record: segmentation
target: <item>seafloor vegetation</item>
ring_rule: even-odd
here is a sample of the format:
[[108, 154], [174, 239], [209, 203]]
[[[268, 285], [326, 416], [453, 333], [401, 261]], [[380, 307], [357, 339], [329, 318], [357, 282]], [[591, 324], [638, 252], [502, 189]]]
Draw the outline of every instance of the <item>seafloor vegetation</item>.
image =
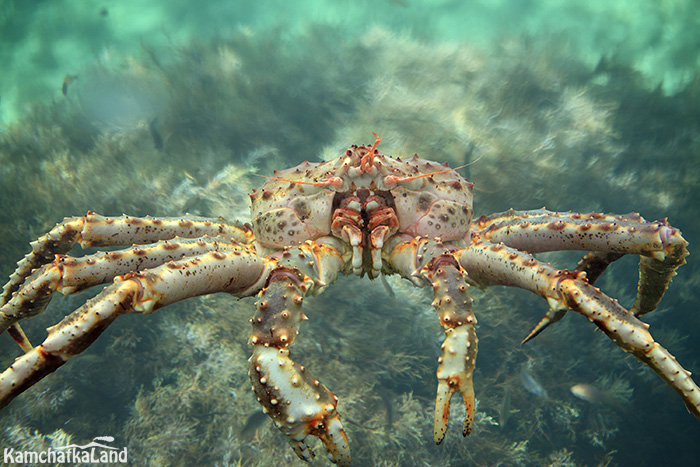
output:
[[[247, 192], [262, 181], [254, 176], [322, 157], [333, 158], [350, 144], [370, 142], [372, 130], [383, 136], [380, 151], [396, 156], [419, 155], [456, 166], [476, 161], [464, 170], [475, 183], [475, 208], [478, 215], [513, 207], [638, 212], [649, 219], [667, 217], [693, 244], [700, 244], [700, 225], [694, 208], [700, 198], [699, 80], [692, 81], [673, 95], [646, 89], [637, 73], [609, 58], [593, 69], [574, 60], [562, 41], [509, 38], [489, 47], [415, 41], [374, 27], [349, 40], [320, 25], [295, 35], [243, 31], [230, 40], [153, 50], [144, 45], [139, 56], [105, 58], [70, 84], [64, 100], [36, 105], [26, 117], [0, 132], [0, 271], [5, 278], [33, 240], [63, 217], [94, 210], [102, 214], [173, 215], [184, 213], [247, 219]], [[519, 343], [546, 309], [545, 302], [518, 290], [475, 291], [480, 349], [475, 381], [479, 410], [473, 434], [462, 440], [457, 413], [443, 445], [434, 446], [431, 425], [436, 383], [434, 378], [441, 331], [430, 305], [430, 293], [389, 277], [394, 297], [379, 283], [345, 276], [318, 298], [306, 301], [307, 321], [292, 350], [296, 357], [341, 398], [339, 406], [357, 465], [593, 466], [649, 465], [649, 459], [673, 459], [673, 465], [687, 465], [698, 456], [699, 425], [668, 386], [574, 313], [523, 347]], [[300, 463], [280, 433], [260, 414], [247, 377], [248, 333], [253, 300], [219, 295], [187, 301], [150, 315], [121, 317], [91, 348], [13, 402], [0, 416], [0, 445], [26, 449], [86, 442], [95, 436], [110, 435], [128, 448], [132, 465], [273, 465], [283, 461]], [[649, 317], [655, 337], [691, 370], [700, 371], [697, 304], [700, 263], [691, 255], [658, 310]], [[598, 282], [605, 292], [631, 305], [636, 287], [636, 260], [629, 258], [613, 266]], [[23, 324], [32, 341], [41, 341], [45, 328], [82, 303], [91, 293], [56, 298], [46, 313]], [[596, 384], [618, 403], [596, 406], [574, 398], [568, 388], [577, 383]], [[523, 367], [548, 391], [547, 399], [525, 391], [519, 379]], [[5, 335], [0, 342], [0, 361], [7, 367], [20, 350]], [[576, 264], [576, 253], [547, 256], [561, 266]]]

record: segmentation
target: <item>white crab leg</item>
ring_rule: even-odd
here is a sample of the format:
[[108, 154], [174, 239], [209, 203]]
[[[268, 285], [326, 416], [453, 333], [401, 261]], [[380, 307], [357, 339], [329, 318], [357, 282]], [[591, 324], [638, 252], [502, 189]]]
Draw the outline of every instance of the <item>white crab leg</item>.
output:
[[112, 281], [118, 275], [149, 269], [171, 261], [203, 254], [210, 251], [232, 252], [240, 249], [241, 247], [224, 242], [222, 238], [205, 237], [200, 239], [178, 239], [142, 246], [135, 246], [129, 249], [104, 253], [100, 252], [80, 258], [59, 255], [50, 263], [46, 264], [32, 273], [7, 303], [0, 307], [0, 333], [22, 319], [35, 315], [43, 311], [49, 302], [54, 291], [58, 291], [65, 295], [75, 293], [96, 285]]
[[648, 326], [619, 304], [588, 283], [584, 274], [555, 269], [547, 263], [541, 263], [528, 254], [503, 245], [486, 242], [477, 242], [463, 250], [460, 256], [460, 263], [468, 272], [469, 280], [480, 286], [502, 285], [523, 288], [546, 298], [552, 309], [568, 308], [582, 314], [595, 324], [622, 349], [632, 354], [655, 371], [665, 381], [680, 394], [689, 411], [700, 420], [700, 389], [692, 379], [689, 372], [682, 367], [670, 353], [654, 340], [648, 330]]
[[501, 242], [508, 246], [532, 253], [556, 250], [590, 250], [598, 252], [640, 255], [640, 274], [637, 297], [631, 311], [637, 316], [653, 311], [661, 300], [678, 267], [685, 263], [687, 242], [678, 230], [669, 225], [665, 220], [647, 222], [637, 214], [618, 215], [594, 213], [582, 214], [568, 212], [561, 213], [542, 210], [517, 212], [510, 210], [503, 213], [481, 218], [476, 224], [480, 238], [493, 243]]
[[53, 260], [56, 254], [65, 254], [78, 242], [83, 248], [109, 246], [125, 246], [135, 244], [145, 244], [172, 239], [178, 236], [184, 238], [196, 238], [205, 236], [226, 238], [238, 243], [247, 244], [252, 242], [253, 238], [250, 229], [238, 223], [230, 224], [220, 218], [213, 219], [190, 216], [175, 218], [130, 217], [125, 215], [118, 217], [105, 217], [89, 211], [85, 216], [65, 219], [36, 241], [31, 243], [32, 251], [23, 258], [3, 289], [0, 305], [5, 304], [33, 270]]
[[[303, 367], [290, 359], [289, 348], [297, 335], [300, 322], [306, 318], [302, 311], [303, 296], [314, 292], [315, 285], [333, 281], [344, 265], [340, 252], [331, 247], [318, 245], [313, 242], [307, 242], [301, 246], [285, 250], [280, 261], [285, 266], [280, 266], [272, 272], [256, 304], [258, 310], [251, 322], [253, 329], [250, 340], [254, 347], [253, 354], [249, 361], [249, 373], [253, 390], [266, 413], [272, 418], [275, 424], [285, 435], [298, 457], [309, 462], [315, 455], [304, 440], [310, 435], [318, 437], [323, 443], [333, 462], [345, 466], [350, 465], [351, 459], [349, 444], [337, 411], [338, 398]], [[302, 272], [308, 271], [312, 265], [316, 271], [322, 271], [323, 280], [314, 274], [315, 279]]]
[[[0, 307], [4, 306], [13, 296], [35, 269], [54, 260], [55, 255], [67, 253], [76, 242], [84, 248], [99, 246], [126, 246], [134, 243], [143, 244], [180, 237], [195, 238], [204, 236], [221, 237], [234, 242], [247, 244], [252, 242], [253, 236], [249, 228], [237, 223], [231, 225], [221, 218], [211, 219], [186, 215], [180, 218], [131, 217], [124, 215], [120, 217], [104, 217], [89, 211], [85, 216], [65, 219], [36, 241], [31, 243], [32, 251], [18, 262], [16, 270], [4, 286], [0, 300]], [[31, 345], [18, 323], [6, 325], [8, 320], [0, 320], [13, 338], [25, 352], [31, 349]], [[46, 303], [38, 303], [33, 308], [40, 312]]]
[[508, 246], [533, 253], [560, 250], [589, 250], [653, 256], [663, 259], [666, 255], [673, 254], [675, 249], [688, 245], [677, 230], [664, 221], [647, 222], [637, 214], [620, 215], [593, 213], [552, 212], [547, 210], [517, 211], [510, 210], [505, 212], [478, 219], [473, 226], [481, 238], [492, 243], [503, 243]]
[[191, 297], [218, 292], [227, 292], [240, 297], [256, 293], [263, 285], [275, 262], [259, 257], [244, 248], [225, 253], [214, 251], [184, 260], [169, 262], [156, 268], [116, 277], [113, 284], [48, 330], [48, 336], [43, 343], [18, 358], [0, 377], [0, 407], [7, 405], [12, 399], [89, 346], [119, 315], [131, 312], [149, 313], [165, 306]]

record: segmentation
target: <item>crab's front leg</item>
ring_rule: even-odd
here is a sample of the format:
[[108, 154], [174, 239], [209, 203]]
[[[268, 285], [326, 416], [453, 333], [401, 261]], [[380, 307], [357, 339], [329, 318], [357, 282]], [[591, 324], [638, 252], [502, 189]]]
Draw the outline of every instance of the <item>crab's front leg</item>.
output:
[[448, 426], [450, 401], [453, 394], [459, 390], [465, 404], [465, 416], [463, 426], [463, 435], [467, 436], [471, 432], [474, 416], [475, 404], [472, 378], [476, 360], [478, 339], [475, 330], [476, 319], [472, 311], [472, 300], [468, 292], [468, 285], [465, 280], [465, 272], [454, 257], [452, 250], [438, 241], [425, 238], [416, 238], [409, 241], [389, 244], [389, 263], [400, 274], [419, 286], [430, 284], [434, 292], [433, 306], [437, 312], [446, 336], [441, 348], [437, 373], [438, 384], [434, 420], [434, 440], [438, 445], [443, 440]]
[[[257, 303], [257, 312], [251, 320], [253, 327], [250, 341], [255, 347], [249, 363], [249, 373], [254, 391], [265, 412], [272, 418], [276, 426], [286, 435], [296, 454], [303, 460], [309, 461], [315, 455], [304, 441], [309, 434], [320, 438], [334, 463], [345, 466], [350, 464], [351, 459], [348, 441], [336, 409], [338, 398], [303, 367], [290, 358], [289, 348], [298, 333], [299, 323], [306, 318], [302, 311], [302, 304], [304, 296], [332, 281], [344, 265], [340, 254], [333, 248], [309, 242], [297, 248], [285, 250], [279, 261], [280, 266], [272, 271]], [[317, 280], [312, 279], [307, 273], [313, 275]]]

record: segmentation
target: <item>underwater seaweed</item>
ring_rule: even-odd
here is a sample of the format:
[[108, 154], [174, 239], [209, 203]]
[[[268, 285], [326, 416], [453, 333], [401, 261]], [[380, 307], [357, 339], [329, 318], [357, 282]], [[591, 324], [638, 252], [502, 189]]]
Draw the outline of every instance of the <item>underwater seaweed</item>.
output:
[[[245, 30], [228, 42], [188, 45], [142, 57], [133, 68], [99, 62], [70, 88], [75, 100], [37, 106], [27, 118], [4, 129], [0, 138], [0, 233], [5, 249], [0, 252], [0, 267], [6, 275], [27, 244], [64, 215], [81, 214], [90, 209], [106, 214], [178, 215], [187, 210], [195, 214], [247, 218], [246, 193], [260, 182], [251, 172], [269, 173], [321, 154], [328, 159], [349, 143], [365, 140], [368, 129], [385, 135], [386, 153], [403, 156], [419, 155], [457, 165], [478, 160], [468, 168], [477, 190], [476, 212], [491, 212], [514, 206], [564, 206], [576, 210], [631, 210], [639, 203], [653, 215], [669, 215], [697, 240], [700, 227], [690, 208], [697, 190], [695, 123], [688, 119], [663, 142], [629, 132], [635, 121], [650, 119], [649, 129], [663, 116], [642, 115], [632, 103], [650, 100], [658, 108], [676, 106], [692, 87], [671, 98], [648, 93], [629, 75], [609, 76], [606, 83], [553, 44], [524, 40], [505, 40], [492, 50], [467, 45], [421, 42], [371, 27], [353, 43], [318, 27], [292, 40]], [[516, 291], [475, 292], [475, 310], [480, 319], [481, 353], [474, 385], [480, 398], [474, 432], [467, 440], [451, 433], [438, 449], [430, 438], [439, 327], [426, 292], [388, 277], [395, 299], [379, 284], [348, 278], [306, 304], [308, 316], [294, 354], [338, 391], [357, 465], [599, 465], [600, 457], [626, 464], [645, 455], [633, 427], [653, 416], [672, 436], [689, 428], [672, 393], [642, 389], [651, 372], [616, 351], [613, 344], [580, 329], [581, 319], [569, 316], [525, 347], [518, 344], [544, 311], [543, 302]], [[269, 421], [248, 438], [241, 433], [252, 410], [258, 410], [246, 372], [252, 299], [234, 302], [228, 297], [216, 296], [191, 300], [156, 315], [126, 317], [80, 359], [40, 383], [34, 397], [19, 397], [3, 415], [0, 441], [5, 445], [45, 446], [49, 436], [68, 442], [108, 432], [129, 446], [133, 465], [268, 465], [297, 459]], [[149, 76], [148, 88], [167, 86], [167, 98], [127, 124], [91, 118], [86, 101], [103, 83], [132, 83]], [[622, 414], [592, 410], [569, 394], [570, 382], [593, 381], [634, 405]], [[601, 286], [627, 304], [633, 296], [634, 265], [616, 265]], [[38, 335], [86, 298], [82, 296], [59, 299], [37, 322], [26, 325], [29, 335]], [[688, 264], [674, 283], [665, 303], [680, 307], [679, 288], [696, 297], [697, 265]], [[536, 361], [536, 374], [551, 396], [547, 399], [534, 398], [519, 385], [520, 367]], [[503, 430], [496, 425], [505, 386], [511, 387], [511, 420]], [[156, 115], [164, 149], [156, 148], [148, 125]], [[0, 350], [3, 362], [10, 362], [17, 351], [6, 338]], [[678, 354], [693, 355], [680, 339], [670, 346]], [[668, 151], [673, 163], [651, 165]], [[691, 458], [698, 447], [675, 444]], [[651, 415], [643, 402], [653, 399], [659, 408]], [[608, 384], [600, 375], [624, 375]], [[94, 407], [100, 401], [110, 415]], [[637, 156], [649, 169], [640, 171]]]

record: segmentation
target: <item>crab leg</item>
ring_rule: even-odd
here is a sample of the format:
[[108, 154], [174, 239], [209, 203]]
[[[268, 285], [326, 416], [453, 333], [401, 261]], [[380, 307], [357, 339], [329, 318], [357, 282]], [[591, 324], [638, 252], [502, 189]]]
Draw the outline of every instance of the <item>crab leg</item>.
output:
[[[588, 277], [590, 283], [594, 282], [610, 262], [614, 261], [624, 254], [640, 254], [638, 293], [631, 310], [637, 317], [654, 310], [662, 298], [679, 266], [685, 263], [687, 241], [681, 235], [678, 229], [671, 227], [665, 220], [648, 222], [637, 214], [618, 215], [594, 213], [582, 214], [568, 212], [560, 213], [543, 210], [527, 211], [509, 211], [482, 218], [475, 224], [482, 239], [494, 243], [501, 242], [508, 246], [533, 253], [556, 250], [593, 250], [582, 258], [576, 270], [593, 274]], [[546, 316], [526, 339], [527, 341], [557, 319]]]
[[336, 408], [339, 399], [303, 367], [290, 358], [289, 348], [298, 333], [299, 323], [306, 318], [302, 311], [303, 296], [312, 292], [316, 284], [325, 282], [302, 273], [293, 263], [298, 259], [302, 268], [307, 269], [310, 264], [305, 260], [311, 257], [318, 270], [323, 270], [327, 280], [332, 281], [344, 265], [338, 252], [331, 248], [318, 247], [311, 241], [299, 247], [287, 250], [285, 257], [290, 266], [280, 266], [272, 272], [256, 303], [257, 312], [251, 320], [253, 330], [250, 340], [254, 347], [253, 354], [249, 361], [249, 373], [253, 390], [266, 413], [272, 418], [276, 426], [285, 434], [295, 453], [303, 460], [310, 461], [315, 453], [306, 445], [305, 438], [310, 435], [318, 437], [323, 443], [333, 462], [347, 467], [351, 461], [349, 443]]
[[[584, 255], [572, 272], [577, 273], [581, 272], [586, 274], [586, 278], [589, 284], [593, 284], [609, 265], [624, 255], [620, 253], [590, 251]], [[538, 335], [550, 325], [560, 320], [565, 314], [568, 308], [559, 308], [555, 309], [549, 308], [543, 317], [523, 340], [521, 343], [524, 344]]]
[[472, 311], [472, 300], [468, 292], [468, 285], [465, 280], [465, 273], [449, 249], [439, 241], [421, 238], [389, 245], [389, 261], [399, 274], [408, 279], [418, 286], [431, 285], [434, 292], [434, 300], [432, 306], [436, 309], [446, 336], [445, 340], [441, 347], [442, 354], [438, 360], [439, 364], [437, 372], [438, 385], [434, 418], [434, 440], [438, 445], [443, 440], [448, 426], [450, 401], [453, 394], [459, 390], [465, 404], [465, 416], [463, 426], [463, 436], [467, 436], [471, 430], [474, 417], [475, 403], [472, 377], [476, 361], [478, 339], [475, 330], [476, 319]]
[[[89, 211], [85, 216], [65, 219], [46, 234], [31, 244], [33, 250], [19, 262], [15, 271], [4, 286], [0, 300], [0, 307], [4, 307], [35, 269], [54, 260], [55, 255], [67, 253], [76, 242], [83, 248], [102, 246], [123, 246], [135, 243], [143, 244], [180, 237], [193, 238], [204, 236], [223, 237], [239, 243], [250, 243], [253, 237], [249, 229], [238, 224], [228, 224], [222, 218], [212, 219], [189, 216], [178, 218], [138, 218], [124, 215], [120, 217], [104, 217]], [[9, 321], [0, 315], [0, 329], [6, 329], [23, 350], [27, 351], [32, 347], [16, 320]], [[33, 306], [37, 314], [43, 310], [49, 299], [45, 297], [44, 303], [38, 303]]]
[[54, 260], [55, 254], [65, 254], [78, 242], [82, 248], [109, 246], [124, 246], [134, 244], [145, 244], [172, 239], [177, 236], [185, 238], [209, 237], [225, 237], [239, 243], [247, 244], [253, 242], [252, 234], [249, 229], [238, 224], [229, 224], [220, 218], [212, 219], [190, 216], [175, 218], [142, 218], [126, 216], [114, 217], [105, 217], [89, 211], [85, 216], [65, 219], [36, 241], [31, 243], [32, 251], [23, 258], [5, 286], [0, 301], [3, 305], [8, 302], [14, 292], [19, 289], [24, 281], [34, 269]]
[[239, 248], [225, 253], [214, 251], [198, 256], [168, 263], [152, 269], [116, 277], [113, 284], [48, 330], [48, 336], [44, 342], [18, 358], [0, 377], [0, 407], [7, 405], [13, 398], [62, 365], [70, 358], [85, 350], [119, 315], [131, 312], [149, 313], [165, 306], [191, 297], [218, 292], [227, 292], [240, 297], [253, 294], [260, 290], [275, 263], [258, 256], [245, 249]]
[[[522, 211], [511, 210], [481, 217], [473, 225], [482, 238], [493, 243], [502, 242], [514, 248], [527, 250], [534, 253], [538, 252], [558, 250], [583, 250], [616, 251], [622, 253], [640, 253], [653, 250], [661, 249], [661, 244], [652, 249], [649, 234], [659, 232], [660, 222], [649, 223], [636, 213], [621, 215], [594, 213], [553, 212], [545, 209]], [[620, 234], [623, 234], [624, 241], [620, 242]]]
[[593, 284], [607, 268], [610, 264], [624, 256], [624, 254], [611, 252], [590, 251], [581, 258], [573, 272], [585, 272], [589, 283]]
[[77, 258], [57, 254], [53, 261], [34, 271], [24, 282], [20, 288], [0, 310], [0, 333], [20, 320], [41, 313], [48, 304], [54, 291], [58, 291], [65, 295], [75, 293], [96, 285], [112, 281], [118, 275], [150, 269], [174, 260], [203, 254], [209, 251], [217, 251], [228, 252], [240, 250], [240, 247], [222, 242], [221, 238], [206, 237], [201, 239], [178, 239], [174, 241], [166, 241], [144, 246], [135, 246], [130, 249], [105, 253], [99, 252], [88, 256]]
[[619, 304], [588, 283], [583, 273], [572, 273], [567, 270], [557, 270], [548, 264], [537, 261], [531, 255], [503, 245], [483, 241], [469, 246], [460, 254], [460, 263], [468, 272], [469, 280], [480, 286], [502, 285], [519, 287], [535, 293], [547, 299], [551, 309], [570, 309], [583, 315], [595, 324], [622, 349], [632, 354], [655, 371], [667, 383], [679, 393], [689, 411], [700, 420], [700, 389], [690, 376], [690, 372], [684, 369], [669, 352], [654, 340], [648, 330], [648, 326]]

